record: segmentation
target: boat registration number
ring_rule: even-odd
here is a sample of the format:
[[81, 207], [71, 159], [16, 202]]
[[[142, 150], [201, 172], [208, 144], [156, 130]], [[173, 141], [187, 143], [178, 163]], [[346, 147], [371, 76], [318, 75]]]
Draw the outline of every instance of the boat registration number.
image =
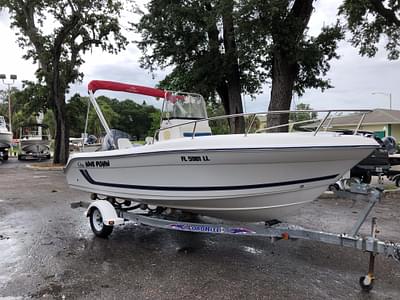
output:
[[202, 155], [204, 156], [181, 156], [181, 161], [184, 162], [203, 162], [210, 161], [209, 157], [206, 155]]

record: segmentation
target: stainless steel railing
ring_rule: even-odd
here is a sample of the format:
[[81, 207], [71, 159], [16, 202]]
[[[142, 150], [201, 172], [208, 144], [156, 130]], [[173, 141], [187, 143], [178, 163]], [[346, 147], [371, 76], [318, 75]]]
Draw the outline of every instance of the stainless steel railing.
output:
[[[335, 118], [331, 113], [359, 113], [360, 119], [353, 134], [357, 134], [360, 129], [365, 117], [371, 110], [361, 110], [343, 109], [341, 110], [300, 110], [292, 111], [288, 110], [278, 111], [272, 111], [252, 113], [242, 113], [218, 116], [211, 117], [190, 121], [175, 125], [168, 126], [160, 129], [156, 130], [154, 136], [154, 140], [158, 136], [160, 132], [169, 129], [179, 127], [193, 123], [192, 138], [194, 138], [196, 132], [197, 124], [201, 122], [212, 121], [223, 119], [230, 119], [238, 117], [245, 117], [250, 116], [250, 120], [249, 124], [245, 130], [244, 136], [248, 135], [255, 121], [257, 116], [262, 115], [268, 116], [269, 115], [281, 114], [318, 113], [326, 113], [325, 117], [321, 119], [314, 119], [299, 121], [291, 122], [284, 124], [268, 127], [255, 132], [265, 132], [274, 129], [282, 127], [287, 127], [291, 125], [294, 125], [320, 121], [318, 125], [314, 131], [314, 135], [316, 135], [320, 132], [324, 125], [327, 121], [330, 116], [327, 126], [325, 126], [325, 132], [330, 127], [334, 118]], [[338, 116], [338, 118], [342, 116]]]

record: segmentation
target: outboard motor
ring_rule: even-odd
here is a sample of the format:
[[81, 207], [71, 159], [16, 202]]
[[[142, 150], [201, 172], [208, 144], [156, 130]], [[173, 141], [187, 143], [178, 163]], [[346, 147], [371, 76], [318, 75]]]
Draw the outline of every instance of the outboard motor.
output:
[[382, 139], [382, 140], [384, 147], [388, 153], [389, 155], [396, 153], [397, 149], [397, 143], [395, 138], [391, 136], [389, 136]]
[[127, 139], [131, 140], [131, 136], [127, 133], [116, 129], [111, 129], [110, 132], [110, 134], [107, 134], [104, 139], [102, 144], [101, 151], [104, 151], [118, 149], [118, 139], [124, 138]]
[[89, 135], [86, 140], [85, 143], [86, 144], [90, 144], [88, 145], [92, 144], [95, 144], [97, 140], [97, 137], [94, 135]]

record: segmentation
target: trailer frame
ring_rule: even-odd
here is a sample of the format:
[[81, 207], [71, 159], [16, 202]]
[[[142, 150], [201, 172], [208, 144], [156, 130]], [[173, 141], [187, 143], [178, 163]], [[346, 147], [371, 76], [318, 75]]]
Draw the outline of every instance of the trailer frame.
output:
[[337, 197], [366, 202], [366, 206], [348, 233], [335, 233], [304, 228], [300, 226], [276, 221], [269, 221], [264, 223], [248, 224], [225, 224], [221, 222], [196, 222], [177, 218], [178, 214], [166, 214], [156, 209], [150, 209], [144, 204], [132, 205], [130, 201], [126, 200], [119, 202], [114, 198], [108, 197], [101, 199], [97, 194], [92, 194], [93, 203], [80, 201], [71, 204], [71, 208], [86, 207], [85, 215], [90, 219], [91, 227], [95, 235], [105, 238], [112, 232], [114, 226], [122, 225], [129, 221], [138, 226], [143, 225], [164, 229], [196, 233], [202, 233], [262, 237], [270, 238], [272, 242], [279, 240], [293, 240], [298, 239], [314, 241], [360, 250], [370, 254], [369, 265], [367, 274], [360, 277], [359, 283], [363, 291], [371, 291], [375, 279], [374, 274], [375, 256], [380, 254], [400, 262], [400, 244], [392, 241], [382, 241], [377, 238], [377, 219], [373, 216], [371, 224], [371, 234], [366, 236], [359, 233], [361, 227], [365, 222], [374, 207], [381, 199], [383, 191], [362, 183], [355, 183], [346, 190], [335, 191]]

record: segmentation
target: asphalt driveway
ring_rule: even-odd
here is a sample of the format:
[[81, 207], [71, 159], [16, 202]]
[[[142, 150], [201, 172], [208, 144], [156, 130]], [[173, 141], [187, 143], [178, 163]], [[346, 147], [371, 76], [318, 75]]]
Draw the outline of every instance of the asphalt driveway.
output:
[[[245, 299], [400, 299], [400, 263], [378, 256], [376, 264], [376, 280], [374, 289], [368, 294], [361, 292], [358, 283], [359, 276], [364, 275], [368, 268], [368, 255], [355, 250], [308, 241], [281, 241], [271, 244], [269, 240], [261, 238], [219, 236], [182, 233], [129, 224], [116, 228], [108, 240], [95, 238], [81, 209], [70, 209], [70, 202], [88, 200], [88, 194], [68, 189], [62, 171], [36, 171], [25, 168], [25, 164], [12, 159], [6, 163], [0, 165], [0, 299], [48, 298], [53, 299]], [[342, 232], [349, 228], [362, 208], [362, 204], [336, 199], [320, 199], [301, 210], [297, 216], [291, 217], [288, 221], [312, 228]], [[400, 241], [400, 199], [386, 199], [375, 208], [373, 215], [377, 217], [380, 230], [379, 238]], [[364, 234], [370, 231], [368, 223], [363, 229]]]

